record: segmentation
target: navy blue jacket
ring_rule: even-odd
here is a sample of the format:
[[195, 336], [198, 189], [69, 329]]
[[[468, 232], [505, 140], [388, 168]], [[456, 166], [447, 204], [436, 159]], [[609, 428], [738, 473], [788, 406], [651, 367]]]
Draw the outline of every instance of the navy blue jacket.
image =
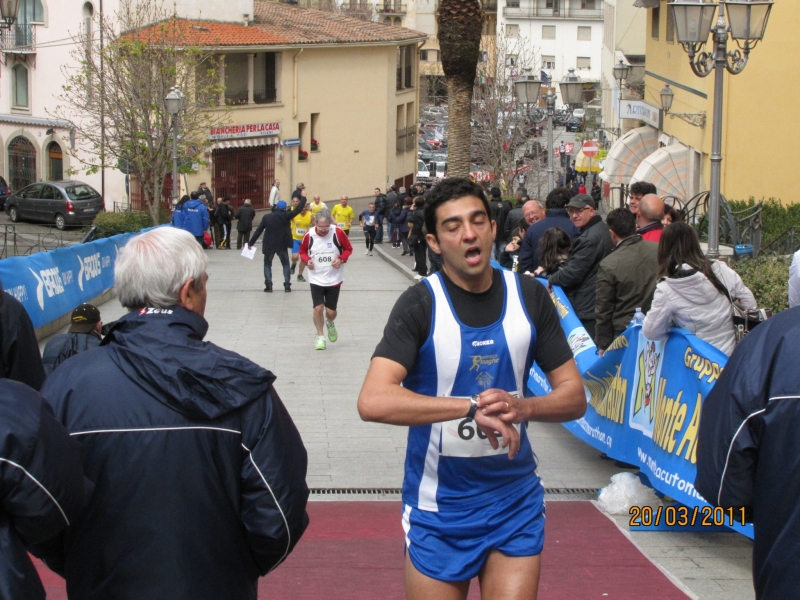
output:
[[0, 599], [45, 600], [45, 592], [35, 568], [28, 556], [27, 546], [44, 543], [58, 535], [81, 512], [92, 485], [82, 475], [80, 445], [68, 436], [62, 425], [54, 418], [51, 408], [39, 394], [24, 384], [6, 379], [0, 379], [0, 483]]
[[97, 485], [86, 512], [66, 530], [60, 551], [48, 557], [48, 564], [66, 577], [70, 600], [230, 599], [256, 600], [258, 576], [270, 572], [288, 556], [307, 526], [306, 451], [295, 426], [272, 385], [276, 376], [236, 353], [202, 341], [209, 325], [203, 317], [179, 307], [167, 309], [134, 311], [118, 320], [98, 348], [78, 354], [60, 366], [46, 381], [43, 393], [70, 434], [84, 446], [84, 474]]
[[2, 284], [0, 284], [0, 378], [6, 378], [25, 383], [36, 390], [40, 389], [45, 378], [45, 374], [33, 325], [31, 320], [23, 305], [11, 295], [3, 291]]
[[172, 222], [174, 226], [178, 227], [187, 231], [196, 237], [202, 236], [204, 231], [208, 230], [209, 226], [209, 213], [204, 203], [199, 200], [190, 200], [181, 205], [180, 209], [175, 211]]
[[754, 524], [753, 575], [756, 597], [760, 599], [779, 599], [796, 598], [800, 587], [800, 570], [797, 565], [800, 554], [800, 381], [800, 372], [797, 367], [797, 350], [800, 337], [800, 307], [781, 312], [754, 329], [735, 349], [717, 382], [702, 405], [697, 450], [697, 472], [695, 487], [710, 504], [726, 507], [745, 507]]
[[522, 242], [519, 255], [518, 270], [521, 274], [527, 271], [534, 272], [540, 265], [539, 248], [539, 241], [547, 229], [557, 227], [565, 231], [573, 241], [579, 232], [568, 216], [566, 209], [547, 209], [545, 218], [529, 227]]
[[57, 366], [72, 356], [100, 345], [101, 339], [96, 333], [91, 332], [89, 333], [68, 333], [56, 335], [49, 339], [42, 355], [42, 361], [44, 366], [45, 374], [49, 376]]

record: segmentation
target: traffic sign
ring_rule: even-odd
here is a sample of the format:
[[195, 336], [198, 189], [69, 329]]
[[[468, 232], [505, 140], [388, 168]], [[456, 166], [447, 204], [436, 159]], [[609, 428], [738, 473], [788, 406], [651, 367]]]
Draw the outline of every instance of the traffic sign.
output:
[[288, 139], [284, 139], [282, 143], [284, 147], [289, 147], [300, 146], [301, 144], [301, 139], [299, 138], [290, 138]]
[[582, 149], [583, 153], [586, 157], [592, 158], [598, 155], [599, 147], [596, 141], [588, 140], [583, 143]]

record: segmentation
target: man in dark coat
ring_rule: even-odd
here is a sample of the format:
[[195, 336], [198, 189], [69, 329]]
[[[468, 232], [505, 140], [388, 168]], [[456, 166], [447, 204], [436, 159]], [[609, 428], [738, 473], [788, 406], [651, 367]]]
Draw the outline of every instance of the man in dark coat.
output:
[[275, 211], [264, 215], [257, 229], [248, 242], [247, 246], [254, 246], [263, 231], [264, 234], [262, 252], [264, 256], [264, 262], [265, 292], [272, 292], [273, 287], [272, 276], [272, 266], [273, 258], [277, 255], [283, 268], [284, 280], [284, 288], [286, 292], [291, 292], [291, 270], [288, 252], [288, 248], [292, 247], [291, 220], [301, 213], [307, 201], [306, 196], [301, 196], [298, 203], [292, 210], [287, 210], [286, 201], [278, 201]]
[[214, 199], [211, 191], [207, 186], [206, 182], [201, 182], [197, 191], [200, 198], [206, 205], [213, 204]]
[[549, 278], [549, 284], [561, 286], [569, 299], [577, 316], [591, 338], [595, 339], [596, 278], [600, 263], [614, 248], [608, 227], [595, 212], [594, 203], [590, 196], [578, 194], [566, 206], [573, 224], [579, 229], [579, 234], [573, 241], [567, 262], [564, 267]]
[[22, 304], [15, 298], [4, 291], [0, 281], [0, 378], [6, 378], [22, 382], [36, 390], [40, 389], [45, 379], [45, 373], [33, 325], [30, 318]]
[[565, 207], [571, 198], [569, 190], [563, 187], [557, 187], [547, 195], [545, 209], [545, 218], [532, 224], [525, 234], [520, 250], [518, 268], [519, 272], [535, 272], [540, 265], [539, 248], [539, 242], [545, 231], [553, 227], [557, 227], [564, 230], [573, 240], [579, 232], [570, 219]]
[[609, 213], [606, 220], [615, 249], [601, 261], [597, 275], [595, 316], [596, 314], [596, 344], [600, 354], [627, 328], [637, 308], [641, 308], [644, 313], [649, 310], [657, 281], [658, 265], [656, 244], [645, 243], [641, 235], [636, 234], [636, 217], [626, 208], [618, 208]]
[[207, 295], [207, 256], [188, 233], [164, 226], [135, 236], [121, 249], [115, 265], [115, 289], [121, 304], [131, 311], [117, 321], [99, 347], [77, 355], [59, 367], [45, 383], [43, 394], [71, 436], [83, 446], [83, 473], [96, 485], [86, 510], [65, 530], [62, 543], [43, 556], [52, 569], [65, 576], [70, 599], [162, 600], [221, 599], [256, 600], [258, 579], [278, 566], [288, 556], [307, 527], [307, 454], [295, 425], [274, 388], [275, 375], [238, 354], [203, 340], [209, 326], [204, 317]]
[[217, 221], [220, 226], [221, 232], [220, 236], [221, 238], [218, 248], [230, 249], [231, 230], [231, 226], [234, 215], [233, 210], [230, 205], [230, 197], [225, 197], [222, 202], [217, 206]]
[[255, 210], [252, 208], [250, 199], [245, 199], [243, 205], [236, 212], [235, 217], [237, 220], [237, 230], [238, 234], [237, 239], [237, 249], [242, 249], [242, 244], [247, 242], [251, 234], [252, 230], [253, 221], [255, 217]]
[[375, 188], [375, 208], [377, 224], [375, 240], [375, 244], [382, 244], [384, 231], [383, 224], [384, 219], [389, 208], [385, 194], [381, 193], [380, 188]]
[[42, 358], [46, 375], [50, 375], [57, 366], [72, 356], [100, 345], [102, 324], [100, 312], [96, 307], [87, 303], [79, 305], [72, 313], [70, 329], [64, 334], [58, 334], [50, 338], [45, 347]]
[[28, 555], [29, 550], [38, 555], [43, 552], [34, 545], [46, 543], [59, 535], [83, 508], [92, 486], [83, 476], [80, 445], [54, 417], [51, 407], [37, 392], [19, 382], [3, 379], [0, 383], [0, 487], [0, 599], [45, 600], [45, 592], [36, 570]]
[[800, 439], [797, 434], [800, 422], [800, 372], [797, 367], [797, 348], [800, 337], [800, 306], [779, 313], [758, 326], [737, 346], [707, 398], [703, 401], [696, 449], [697, 475], [694, 484], [697, 491], [711, 504], [726, 508], [724, 514], [732, 514], [738, 523], [743, 516], [754, 525], [752, 566], [755, 597], [761, 600], [796, 598], [800, 584], [797, 553], [800, 548], [800, 495], [797, 490], [800, 479]]

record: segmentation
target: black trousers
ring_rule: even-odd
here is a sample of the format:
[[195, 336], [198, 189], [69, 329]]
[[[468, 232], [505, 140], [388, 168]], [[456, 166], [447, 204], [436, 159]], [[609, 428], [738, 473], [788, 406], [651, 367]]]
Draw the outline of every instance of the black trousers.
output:
[[238, 230], [237, 243], [237, 249], [241, 249], [243, 245], [247, 243], [250, 237], [252, 229], [244, 232]]
[[415, 260], [415, 271], [420, 275], [424, 277], [428, 275], [427, 264], [427, 244], [422, 241], [417, 241], [412, 247]]
[[376, 231], [365, 228], [364, 231], [365, 237], [366, 249], [371, 252], [373, 251], [376, 235]]

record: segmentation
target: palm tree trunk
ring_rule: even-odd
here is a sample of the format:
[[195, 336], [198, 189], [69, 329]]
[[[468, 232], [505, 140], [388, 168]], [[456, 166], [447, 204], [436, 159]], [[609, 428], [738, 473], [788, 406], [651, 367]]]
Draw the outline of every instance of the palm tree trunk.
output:
[[469, 177], [471, 159], [471, 110], [473, 95], [473, 86], [466, 86], [460, 81], [455, 78], [448, 78], [449, 114], [448, 155], [448, 177]]
[[482, 7], [478, 0], [441, 0], [437, 21], [443, 71], [448, 84], [449, 106], [448, 176], [469, 177], [471, 146], [471, 133], [470, 126], [473, 90], [479, 56], [483, 19]]

